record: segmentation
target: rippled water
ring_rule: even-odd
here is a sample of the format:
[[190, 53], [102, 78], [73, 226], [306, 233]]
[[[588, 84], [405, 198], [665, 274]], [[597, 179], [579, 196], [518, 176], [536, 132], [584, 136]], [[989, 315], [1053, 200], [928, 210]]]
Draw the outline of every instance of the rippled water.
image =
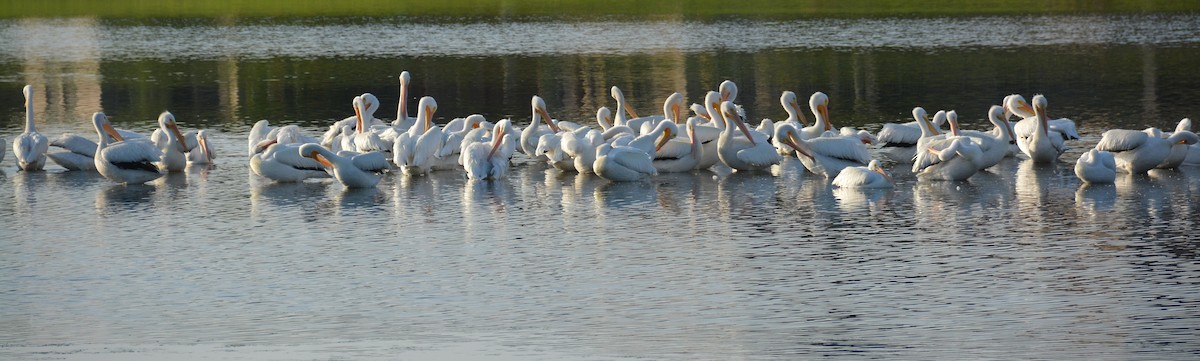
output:
[[[835, 189], [791, 159], [765, 173], [660, 175], [647, 182], [621, 184], [559, 172], [521, 158], [506, 180], [470, 183], [458, 172], [438, 172], [426, 177], [386, 176], [376, 189], [348, 190], [330, 180], [276, 185], [250, 174], [243, 153], [251, 108], [278, 106], [254, 100], [257, 93], [313, 90], [247, 85], [210, 93], [201, 85], [164, 85], [171, 78], [195, 76], [211, 57], [315, 57], [317, 65], [345, 69], [371, 64], [380, 48], [333, 55], [331, 45], [365, 30], [493, 36], [499, 31], [526, 34], [516, 44], [472, 43], [469, 37], [413, 49], [426, 62], [462, 66], [451, 54], [497, 58], [513, 52], [571, 54], [608, 51], [610, 34], [606, 23], [496, 24], [401, 24], [198, 26], [114, 26], [91, 34], [101, 39], [90, 55], [12, 43], [47, 36], [72, 37], [71, 20], [62, 28], [6, 20], [0, 31], [1, 62], [20, 69], [0, 81], [9, 85], [43, 77], [94, 78], [95, 86], [68, 85], [49, 89], [45, 134], [90, 130], [64, 114], [117, 108], [128, 119], [143, 115], [127, 106], [163, 91], [171, 105], [190, 101], [219, 109], [184, 122], [188, 129], [213, 123], [218, 165], [175, 174], [145, 186], [119, 186], [89, 172], [17, 172], [10, 152], [0, 169], [0, 212], [0, 359], [691, 359], [803, 359], [819, 357], [912, 359], [1191, 359], [1200, 356], [1200, 241], [1194, 232], [1200, 220], [1200, 167], [1119, 178], [1112, 186], [1083, 187], [1070, 168], [1080, 152], [1096, 143], [1107, 123], [1083, 118], [1080, 139], [1056, 166], [1041, 168], [1013, 158], [962, 183], [918, 182], [904, 169], [892, 168], [898, 187], [887, 192]], [[951, 48], [1001, 48], [1014, 43], [1007, 34], [1030, 31], [1032, 42], [1056, 49], [1114, 44], [1118, 58], [1152, 43], [1146, 63], [1173, 71], [1135, 85], [1147, 85], [1098, 109], [1062, 106], [1066, 114], [1116, 114], [1130, 102], [1155, 110], [1158, 102], [1184, 109], [1194, 73], [1182, 73], [1170, 48], [1195, 46], [1195, 16], [1065, 17], [1048, 20], [1007, 18], [721, 23], [635, 23], [620, 31], [667, 33], [633, 45], [651, 53], [675, 43], [687, 51], [703, 51], [706, 31], [734, 36], [717, 44], [750, 52], [822, 46], [812, 29], [828, 29], [833, 47], [900, 48], [901, 55]], [[917, 84], [868, 91], [861, 99], [890, 98], [911, 108]], [[90, 68], [39, 60], [47, 52], [103, 60]], [[8, 126], [0, 129], [9, 142], [19, 130], [19, 101], [5, 101]], [[935, 88], [980, 69], [945, 68], [946, 78], [919, 77]], [[1081, 103], [1093, 95], [1084, 85], [1072, 98], [1052, 93], [1057, 104]], [[979, 84], [1000, 95], [1016, 72]], [[339, 110], [301, 122], [313, 134]], [[847, 76], [842, 94], [859, 95], [860, 78]], [[1085, 27], [1066, 40], [1053, 34], [1063, 26]], [[854, 101], [844, 113], [879, 112]], [[770, 73], [755, 79], [777, 97]], [[333, 35], [299, 44], [307, 32]], [[284, 110], [312, 113], [314, 106], [301, 104]], [[124, 124], [145, 131], [150, 124], [129, 120]], [[199, 50], [166, 41], [210, 46]], [[502, 97], [527, 101], [529, 93]], [[1106, 78], [1130, 78], [1114, 70]]]

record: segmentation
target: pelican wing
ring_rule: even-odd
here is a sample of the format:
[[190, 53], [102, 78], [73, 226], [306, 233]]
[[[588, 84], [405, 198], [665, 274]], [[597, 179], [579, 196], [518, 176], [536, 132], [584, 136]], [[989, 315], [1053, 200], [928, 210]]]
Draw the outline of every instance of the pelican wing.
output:
[[859, 163], [866, 164], [870, 162], [871, 157], [865, 145], [859, 140], [855, 138], [836, 137], [836, 138], [821, 137], [808, 140], [807, 142], [814, 153], [822, 154], [831, 157]]
[[864, 167], [846, 167], [836, 176], [832, 182], [833, 186], [850, 188], [859, 187], [872, 183], [874, 181], [874, 177], [881, 177], [879, 174]]
[[[951, 158], [948, 154], [946, 158], [943, 158], [940, 151], [945, 149], [951, 146], [953, 139], [941, 138], [929, 142], [925, 144], [925, 148], [917, 149], [912, 169], [912, 173], [918, 173], [922, 170], [928, 167], [942, 162]], [[940, 152], [932, 152], [927, 148], [931, 148]]]
[[369, 152], [354, 155], [350, 158], [353, 165], [364, 171], [378, 173], [386, 171], [390, 166], [385, 155], [380, 152]]
[[738, 150], [736, 154], [739, 159], [755, 167], [764, 167], [779, 163], [781, 158], [776, 149], [768, 143], [764, 141], [758, 143], [753, 147]]
[[106, 161], [121, 169], [134, 169], [158, 172], [158, 167], [153, 163], [161, 161], [161, 150], [154, 146], [151, 142], [141, 141], [135, 141], [133, 142], [117, 142], [106, 147], [102, 150], [100, 155]]
[[1119, 129], [1111, 129], [1104, 133], [1100, 142], [1096, 145], [1095, 149], [1111, 152], [1118, 152], [1131, 150], [1140, 147], [1149, 139], [1150, 135], [1142, 131]]
[[635, 148], [622, 146], [613, 148], [608, 155], [612, 160], [625, 167], [637, 172], [647, 174], [657, 174], [657, 171], [653, 164], [652, 160], [648, 154]]
[[444, 135], [441, 131], [439, 127], [435, 125], [429, 129], [416, 140], [412, 153], [413, 161], [413, 165], [423, 165], [428, 166], [430, 158], [435, 156], [441, 150], [445, 143]]
[[56, 152], [52, 153], [47, 153], [47, 157], [49, 158], [57, 164], [69, 170], [94, 170], [95, 168], [93, 157], [71, 152]]
[[915, 145], [922, 135], [919, 128], [902, 124], [889, 123], [883, 125], [883, 127], [876, 136], [878, 141], [882, 143], [884, 147], [891, 146], [911, 146]]
[[71, 133], [63, 133], [63, 134], [51, 141], [50, 145], [68, 150], [69, 152], [85, 156], [89, 158], [93, 158], [97, 147], [96, 143], [84, 137]]
[[1048, 123], [1050, 131], [1056, 131], [1062, 134], [1064, 138], [1068, 140], [1080, 138], [1076, 130], [1076, 126], [1073, 120], [1066, 118], [1058, 118], [1060, 119], [1049, 120]]
[[684, 138], [677, 138], [669, 141], [657, 150], [654, 159], [675, 159], [684, 157], [691, 154], [692, 151], [691, 146], [691, 140]]

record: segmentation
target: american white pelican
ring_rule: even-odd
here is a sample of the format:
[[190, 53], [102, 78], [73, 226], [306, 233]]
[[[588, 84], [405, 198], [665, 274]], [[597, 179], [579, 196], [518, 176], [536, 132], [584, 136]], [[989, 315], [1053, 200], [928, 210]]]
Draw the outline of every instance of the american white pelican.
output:
[[314, 159], [334, 175], [332, 176], [345, 186], [349, 188], [366, 188], [375, 187], [380, 180], [379, 176], [361, 169], [353, 163], [350, 158], [340, 156], [326, 148], [317, 144], [308, 143], [300, 146], [298, 151], [303, 157]]
[[188, 153], [188, 163], [193, 164], [212, 164], [216, 157], [216, 156], [209, 144], [207, 133], [204, 129], [197, 131], [196, 136], [197, 145]]
[[1022, 133], [1020, 122], [1014, 128], [1019, 148], [1035, 163], [1053, 163], [1066, 149], [1063, 136], [1056, 133], [1051, 135], [1045, 110], [1047, 103], [1046, 98], [1039, 94], [1033, 98], [1034, 121], [1035, 129], [1032, 133]]
[[871, 160], [870, 155], [864, 144], [858, 138], [838, 137], [819, 137], [806, 140], [801, 138], [797, 129], [790, 124], [783, 124], [776, 128], [775, 138], [799, 153], [798, 158], [809, 172], [822, 175], [828, 178], [835, 178], [845, 167], [866, 166]]
[[596, 150], [604, 141], [603, 133], [597, 130], [589, 130], [584, 133], [574, 132], [564, 132], [561, 140], [560, 145], [563, 150], [572, 160], [576, 172], [583, 174], [594, 173], [594, 165], [596, 157]]
[[71, 171], [84, 170], [95, 170], [94, 156], [97, 147], [97, 143], [78, 135], [70, 133], [65, 133], [50, 141], [50, 145], [67, 150], [60, 152], [47, 153], [47, 157], [59, 165]]
[[[536, 151], [538, 139], [544, 134], [555, 134], [559, 133], [559, 129], [547, 112], [545, 102], [540, 96], [534, 95], [531, 100], [532, 116], [531, 123], [521, 131], [520, 138], [520, 149], [527, 155], [535, 160], [546, 161], [547, 157], [538, 155]], [[549, 129], [544, 129], [540, 127], [543, 121], [548, 125]]]
[[[547, 162], [552, 166], [557, 169], [565, 171], [576, 171], [573, 161], [561, 147], [561, 136], [557, 134], [543, 134], [538, 140], [537, 146], [535, 152], [539, 156], [547, 158]], [[573, 132], [563, 132], [562, 135]]]
[[612, 111], [606, 106], [601, 106], [597, 111], [596, 118], [597, 124], [601, 127], [602, 131], [606, 131], [614, 126], [613, 121]]
[[[1187, 152], [1181, 165], [1196, 166], [1200, 166], [1200, 144], [1195, 144], [1187, 146]], [[1190, 118], [1184, 118], [1177, 127], [1176, 133], [1182, 130], [1191, 130], [1191, 122]]]
[[890, 175], [882, 168], [878, 160], [871, 160], [869, 164], [865, 167], [860, 166], [848, 167], [842, 170], [833, 180], [832, 185], [844, 188], [892, 188], [894, 182]]
[[486, 142], [476, 142], [464, 143], [465, 147], [462, 151], [463, 166], [467, 173], [468, 179], [477, 180], [496, 180], [501, 178], [508, 172], [511, 157], [516, 148], [514, 136], [509, 134], [511, 127], [511, 120], [503, 119], [493, 127], [490, 145]]
[[1145, 173], [1154, 168], [1170, 155], [1172, 146], [1176, 144], [1194, 144], [1200, 140], [1195, 133], [1188, 131], [1176, 132], [1167, 138], [1158, 137], [1157, 129], [1151, 128], [1144, 131], [1113, 129], [1105, 132], [1095, 149], [1113, 153], [1119, 170], [1133, 174]]
[[[1023, 97], [1017, 94], [1013, 94], [1005, 97], [1003, 104], [1008, 112], [1021, 118], [1013, 127], [1017, 138], [1030, 137], [1037, 128], [1035, 111], [1025, 100]], [[1068, 140], [1079, 139], [1075, 124], [1071, 119], [1063, 118], [1051, 119], [1047, 116], [1046, 124], [1049, 132], [1055, 133], [1064, 140]], [[1008, 117], [1003, 117], [1007, 121]]]
[[981, 157], [976, 161], [981, 171], [996, 165], [1005, 158], [1009, 151], [1010, 145], [1016, 142], [1015, 137], [1007, 122], [1003, 120], [1005, 110], [1000, 106], [993, 105], [988, 111], [988, 119], [994, 126], [993, 132], [985, 132], [969, 130], [958, 130], [957, 113], [953, 111], [947, 113], [947, 122], [951, 124], [951, 128], [964, 136], [971, 137], [980, 147], [982, 151]]
[[1074, 170], [1078, 178], [1087, 183], [1111, 183], [1115, 180], [1117, 169], [1113, 153], [1092, 149], [1087, 152], [1083, 153], [1077, 161]]
[[913, 171], [919, 179], [925, 179], [955, 181], [965, 180], [979, 171], [974, 159], [981, 157], [982, 151], [969, 137], [954, 136], [948, 138], [935, 141], [928, 145], [926, 149], [920, 150], [914, 162]]
[[158, 165], [161, 170], [168, 172], [179, 172], [185, 170], [187, 163], [187, 159], [186, 155], [189, 150], [184, 140], [184, 136], [180, 131], [176, 122], [174, 115], [167, 111], [163, 111], [158, 118], [159, 128], [154, 131], [150, 138], [154, 145], [158, 147], [162, 153], [161, 160]]
[[813, 125], [805, 127], [799, 130], [801, 138], [806, 140], [820, 137], [824, 132], [832, 130], [832, 125], [829, 120], [828, 105], [828, 96], [822, 92], [815, 92], [810, 97], [809, 102], [809, 106], [816, 119]]
[[25, 129], [23, 133], [14, 138], [13, 145], [13, 153], [16, 158], [18, 167], [23, 170], [30, 171], [39, 171], [43, 169], [47, 158], [46, 154], [49, 147], [49, 140], [43, 135], [38, 132], [34, 120], [34, 114], [32, 98], [33, 92], [31, 84], [23, 86], [23, 93], [25, 98], [26, 116]]
[[661, 121], [652, 129], [644, 132], [635, 138], [627, 145], [643, 151], [650, 155], [652, 159], [656, 157], [657, 150], [661, 148], [677, 136], [679, 132], [678, 127], [673, 121]]
[[616, 146], [606, 143], [600, 145], [596, 150], [596, 159], [593, 166], [595, 173], [602, 178], [612, 181], [622, 182], [629, 181], [637, 181], [658, 173], [653, 165], [651, 157], [642, 150], [626, 146]]
[[[737, 113], [735, 107], [732, 102], [722, 102], [721, 107], [721, 112], [726, 122], [724, 131], [720, 134], [717, 147], [720, 161], [730, 168], [741, 171], [748, 170], [758, 170], [765, 169], [781, 161], [780, 155], [768, 141], [765, 136], [750, 131]], [[743, 136], [735, 135], [735, 129], [740, 130]]]
[[399, 77], [399, 99], [396, 118], [392, 123], [392, 125], [402, 131], [405, 131], [413, 125], [414, 120], [409, 116], [407, 108], [408, 100], [408, 89], [411, 78], [409, 71], [402, 71]]
[[492, 126], [486, 121], [485, 117], [479, 114], [473, 114], [463, 119], [462, 125], [457, 126], [458, 131], [450, 130], [449, 125], [442, 128], [442, 132], [446, 135], [441, 149], [435, 153], [432, 160], [433, 166], [433, 170], [453, 170], [457, 169], [461, 170], [462, 166], [459, 162], [462, 146], [469, 133], [477, 129], [485, 131]]
[[407, 175], [425, 175], [437, 162], [437, 156], [445, 146], [446, 136], [438, 125], [434, 124], [433, 117], [437, 110], [437, 102], [431, 97], [426, 96], [420, 100], [418, 114], [416, 121], [408, 132], [400, 135], [393, 144], [393, 163]]
[[[1197, 143], [1193, 142], [1189, 143], [1186, 138], [1182, 144], [1172, 144], [1170, 154], [1155, 168], [1162, 169], [1171, 169], [1176, 168], [1184, 164], [1190, 153], [1196, 150]], [[1185, 118], [1178, 123], [1174, 132], [1170, 133], [1163, 133], [1159, 136], [1168, 137], [1176, 133], [1191, 131], [1191, 119]]]
[[326, 178], [330, 177], [321, 164], [314, 159], [301, 156], [299, 151], [300, 145], [313, 143], [280, 143], [275, 139], [270, 139], [261, 143], [262, 150], [251, 156], [249, 163], [250, 169], [257, 175], [279, 182], [299, 182], [309, 178]]
[[[166, 173], [161, 171], [157, 165], [161, 158], [162, 151], [149, 142], [141, 141], [122, 141], [121, 135], [112, 127], [107, 118], [103, 113], [98, 112], [93, 114], [93, 124], [97, 132], [99, 139], [94, 159], [95, 167], [100, 174], [109, 179], [118, 183], [135, 184], [141, 184], [161, 177]], [[110, 137], [117, 142], [109, 144]]]
[[[929, 120], [926, 110], [921, 107], [913, 107], [912, 114], [915, 121], [901, 124], [891, 123], [884, 124], [876, 136], [877, 141], [881, 143], [881, 154], [893, 161], [899, 163], [912, 163], [917, 150], [917, 143], [928, 130], [924, 124]], [[935, 129], [941, 125], [935, 122]]]
[[[687, 132], [687, 139], [683, 140], [678, 139], [672, 140], [665, 145], [659, 147], [653, 160], [651, 165], [660, 173], [687, 172], [696, 169], [700, 162], [702, 156], [702, 152], [701, 144], [696, 134], [696, 128], [701, 119], [693, 117], [687, 120], [686, 126]], [[682, 148], [677, 145], [686, 145], [686, 148]]]
[[640, 129], [640, 124], [634, 125], [629, 124], [629, 120], [639, 118], [637, 114], [626, 100], [622, 91], [616, 86], [612, 86], [610, 89], [610, 95], [617, 101], [617, 107], [614, 116], [614, 125], [623, 125], [628, 126], [633, 129]]
[[[780, 102], [788, 116], [785, 120], [774, 124], [776, 126], [784, 124], [789, 124], [796, 129], [801, 129], [808, 126], [808, 121], [803, 112], [799, 106], [796, 94], [791, 91], [784, 91], [780, 98]], [[772, 142], [781, 155], [793, 155], [794, 150], [782, 142], [777, 138], [772, 138]], [[771, 134], [775, 134], [774, 129], [771, 129]]]
[[[357, 120], [354, 133], [349, 139], [353, 147], [343, 147], [344, 150], [349, 150], [362, 153], [379, 151], [386, 152], [392, 151], [393, 147], [393, 143], [382, 139], [381, 134], [385, 131], [389, 131], [394, 134], [396, 129], [390, 126], [371, 125], [373, 122], [378, 123], [383, 123], [367, 113], [374, 113], [369, 107], [373, 105], [374, 108], [378, 108], [377, 99], [372, 95], [368, 93], [364, 93], [361, 97], [356, 97], [352, 103], [355, 109]], [[436, 109], [436, 103], [432, 106]]]
[[746, 116], [744, 109], [736, 103], [736, 99], [739, 93], [735, 82], [729, 80], [725, 80], [717, 86], [721, 102], [728, 101], [735, 104], [736, 114], [740, 116], [744, 119]]

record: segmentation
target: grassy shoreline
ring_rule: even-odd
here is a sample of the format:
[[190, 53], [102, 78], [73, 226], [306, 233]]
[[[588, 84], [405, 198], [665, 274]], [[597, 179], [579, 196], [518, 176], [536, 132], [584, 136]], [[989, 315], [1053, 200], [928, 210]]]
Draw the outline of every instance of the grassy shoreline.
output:
[[509, 1], [453, 0], [435, 1], [385, 0], [330, 1], [326, 0], [196, 0], [192, 1], [172, 0], [155, 1], [135, 0], [57, 0], [19, 1], [7, 0], [0, 8], [0, 18], [28, 18], [92, 16], [110, 18], [205, 17], [400, 16], [465, 17], [557, 17], [580, 18], [603, 16], [625, 16], [639, 18], [683, 17], [700, 19], [726, 16], [775, 18], [921, 16], [1085, 13], [1167, 13], [1200, 12], [1200, 1], [1128, 0], [1086, 1], [1008, 0], [984, 0], [967, 2], [948, 0], [805, 0], [795, 1], [773, 0], [751, 0], [738, 2], [707, 0], [656, 1], [634, 0], [589, 1], [585, 0], [531, 0]]

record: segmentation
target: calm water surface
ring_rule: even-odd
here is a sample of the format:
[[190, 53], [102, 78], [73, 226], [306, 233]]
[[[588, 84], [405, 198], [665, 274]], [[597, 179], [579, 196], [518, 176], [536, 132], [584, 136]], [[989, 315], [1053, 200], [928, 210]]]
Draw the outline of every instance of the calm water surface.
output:
[[[1200, 240], [1193, 234], [1200, 220], [1200, 167], [1122, 177], [1112, 186], [1084, 187], [1070, 170], [1075, 158], [1113, 124], [1169, 126], [1199, 104], [1194, 59], [1200, 22], [1189, 16], [967, 19], [707, 23], [615, 25], [677, 31], [683, 44], [639, 35], [630, 54], [605, 54], [613, 44], [602, 23], [398, 24], [359, 21], [348, 24], [111, 24], [89, 20], [27, 20], [0, 22], [5, 112], [0, 134], [11, 140], [21, 127], [20, 85], [35, 83], [43, 133], [92, 132], [82, 117], [102, 108], [124, 126], [145, 131], [156, 113], [171, 108], [189, 128], [212, 128], [220, 157], [212, 168], [194, 167], [144, 186], [119, 186], [89, 172], [17, 172], [10, 153], [0, 167], [0, 217], [0, 359], [713, 359], [881, 358], [892, 359], [1191, 359], [1200, 356]], [[514, 116], [524, 125], [530, 94], [555, 94], [561, 113], [581, 117], [606, 104], [607, 87], [619, 82], [648, 96], [686, 88], [691, 99], [726, 77], [740, 82], [752, 117], [778, 117], [777, 92], [827, 90], [845, 122], [871, 127], [903, 117], [914, 105], [981, 110], [1007, 93], [1045, 91], [1060, 114], [1078, 119], [1083, 136], [1055, 167], [1037, 167], [1015, 158], [961, 183], [918, 182], [904, 168], [892, 168], [898, 187], [884, 192], [835, 189], [791, 159], [765, 173], [662, 175], [645, 182], [624, 184], [559, 172], [519, 157], [512, 175], [498, 182], [470, 182], [454, 171], [413, 178], [390, 174], [373, 190], [348, 190], [328, 180], [276, 185], [250, 174], [244, 155], [246, 130], [258, 118], [301, 124], [312, 134], [346, 113], [348, 97], [368, 90], [394, 100], [395, 74], [415, 63], [419, 93], [437, 96], [445, 119], [471, 112]], [[407, 52], [353, 49], [346, 55], [324, 53], [357, 30], [406, 31], [423, 26], [451, 45]], [[576, 29], [585, 34], [523, 52], [452, 44], [456, 35], [494, 34], [498, 29], [538, 34]], [[813, 38], [762, 44], [762, 32], [807, 27], [835, 29], [831, 47]], [[709, 52], [692, 37], [699, 31], [734, 35], [720, 44], [761, 44]], [[92, 55], [53, 40], [90, 27]], [[1033, 25], [1032, 45], [983, 34], [982, 27], [1017, 33]], [[867, 41], [844, 32], [895, 28]], [[1069, 37], [1050, 36], [1067, 22], [1085, 28]], [[50, 38], [45, 48], [11, 46], [41, 36]], [[279, 39], [270, 50], [252, 49], [256, 38]], [[1043, 67], [1028, 56], [1062, 55]], [[823, 75], [789, 68], [794, 65], [827, 70]], [[930, 23], [953, 25], [945, 32], [927, 30]]]

